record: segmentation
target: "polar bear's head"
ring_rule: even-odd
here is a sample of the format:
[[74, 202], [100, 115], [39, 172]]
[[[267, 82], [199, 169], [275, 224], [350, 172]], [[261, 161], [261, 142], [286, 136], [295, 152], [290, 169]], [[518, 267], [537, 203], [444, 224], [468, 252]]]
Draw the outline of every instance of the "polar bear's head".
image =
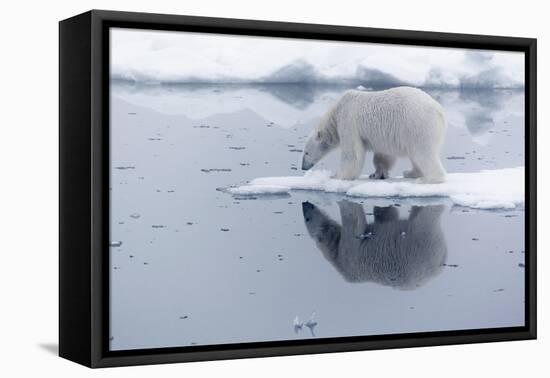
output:
[[331, 261], [336, 258], [337, 251], [341, 236], [341, 228], [339, 224], [333, 220], [325, 213], [309, 202], [303, 202], [302, 207], [305, 225], [311, 237], [316, 243], [319, 249], [325, 254], [326, 258]]
[[324, 116], [317, 127], [310, 133], [305, 146], [302, 159], [302, 170], [308, 170], [311, 168], [338, 145], [339, 141], [335, 125], [330, 112]]

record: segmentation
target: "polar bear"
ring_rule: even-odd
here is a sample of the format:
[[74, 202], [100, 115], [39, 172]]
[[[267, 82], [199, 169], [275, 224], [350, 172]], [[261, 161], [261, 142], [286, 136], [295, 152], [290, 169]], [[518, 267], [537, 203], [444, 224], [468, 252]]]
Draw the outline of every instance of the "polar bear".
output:
[[394, 207], [373, 207], [374, 222], [367, 223], [362, 205], [346, 200], [338, 202], [341, 216], [341, 225], [309, 202], [302, 203], [304, 220], [309, 234], [325, 257], [348, 282], [372, 282], [400, 289], [414, 289], [422, 285], [435, 276], [443, 269], [447, 256], [447, 246], [440, 222], [440, 217], [444, 209], [444, 205], [412, 206], [407, 219], [400, 219], [398, 209]]
[[351, 90], [346, 92], [341, 98], [324, 116], [308, 137], [303, 155], [302, 169], [307, 170], [311, 168], [333, 149], [339, 146], [341, 150], [340, 166], [336, 178], [351, 180], [358, 178], [362, 172], [366, 151], [374, 151], [373, 163], [376, 171], [368, 177], [378, 179], [389, 178], [389, 172], [398, 157], [408, 157], [412, 163], [412, 169], [403, 173], [406, 178], [417, 178], [424, 183], [440, 183], [444, 181], [446, 173], [439, 156], [445, 138], [447, 122], [442, 106], [422, 90], [410, 87], [397, 87], [391, 89], [374, 92]]

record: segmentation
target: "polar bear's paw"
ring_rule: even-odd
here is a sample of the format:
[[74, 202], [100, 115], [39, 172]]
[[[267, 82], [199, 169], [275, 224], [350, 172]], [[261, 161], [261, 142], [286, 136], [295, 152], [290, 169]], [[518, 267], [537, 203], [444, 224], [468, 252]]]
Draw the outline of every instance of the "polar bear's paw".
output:
[[383, 172], [377, 171], [369, 175], [369, 178], [372, 179], [388, 179], [389, 177], [389, 176], [388, 172]]
[[409, 170], [407, 170], [403, 172], [403, 177], [406, 178], [416, 179], [421, 177], [421, 172], [417, 170], [413, 169]]
[[421, 177], [416, 179], [416, 183], [421, 184], [440, 184], [444, 182], [445, 182], [445, 176], [438, 176], [436, 177]]

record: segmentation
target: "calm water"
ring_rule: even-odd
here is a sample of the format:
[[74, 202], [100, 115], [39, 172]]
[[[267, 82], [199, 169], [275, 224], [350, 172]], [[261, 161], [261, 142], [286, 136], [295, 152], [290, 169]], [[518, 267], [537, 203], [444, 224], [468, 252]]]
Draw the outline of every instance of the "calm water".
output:
[[[324, 111], [340, 96], [346, 88], [284, 85], [256, 86], [136, 86], [113, 82], [111, 105], [111, 345], [112, 350], [264, 341], [517, 326], [524, 325], [524, 210], [484, 211], [455, 207], [444, 199], [377, 199], [349, 200], [340, 195], [298, 191], [285, 196], [238, 198], [223, 192], [224, 188], [264, 176], [302, 175], [299, 170], [304, 139]], [[449, 124], [447, 140], [442, 156], [447, 172], [474, 171], [523, 165], [524, 96], [521, 91], [429, 91], [447, 109]], [[337, 153], [322, 163], [323, 168], [336, 168]], [[392, 172], [396, 176], [409, 166], [402, 160]], [[313, 321], [299, 328], [299, 324], [313, 317]], [[369, 160], [364, 173], [373, 169]]]

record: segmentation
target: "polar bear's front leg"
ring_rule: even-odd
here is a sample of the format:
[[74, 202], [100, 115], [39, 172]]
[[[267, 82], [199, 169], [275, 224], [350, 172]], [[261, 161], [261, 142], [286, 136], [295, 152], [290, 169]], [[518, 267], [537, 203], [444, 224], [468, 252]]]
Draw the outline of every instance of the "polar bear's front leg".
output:
[[369, 175], [369, 178], [374, 179], [385, 179], [389, 178], [389, 171], [393, 166], [396, 160], [394, 156], [379, 153], [375, 153], [373, 159], [373, 163], [375, 168], [375, 172]]
[[358, 138], [351, 142], [341, 142], [341, 154], [340, 167], [337, 176], [338, 179], [347, 180], [352, 180], [358, 178], [363, 170], [366, 149], [362, 142]]

